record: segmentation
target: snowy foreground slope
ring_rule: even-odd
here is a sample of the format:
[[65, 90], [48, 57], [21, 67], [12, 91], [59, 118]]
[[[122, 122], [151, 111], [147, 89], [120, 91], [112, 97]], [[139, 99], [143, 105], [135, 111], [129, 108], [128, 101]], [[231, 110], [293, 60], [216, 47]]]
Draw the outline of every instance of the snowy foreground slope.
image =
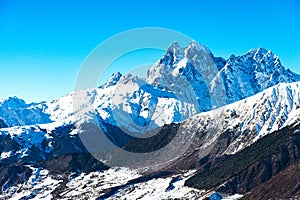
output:
[[[300, 157], [298, 131], [300, 120], [300, 76], [283, 67], [275, 54], [262, 48], [252, 50], [241, 56], [232, 55], [228, 60], [214, 56], [207, 47], [193, 41], [184, 49], [177, 43], [172, 44], [163, 57], [149, 70], [146, 78], [142, 78], [116, 73], [103, 85], [97, 88], [73, 92], [53, 101], [29, 104], [15, 97], [0, 101], [0, 178], [1, 199], [98, 199], [167, 199], [185, 198], [194, 199], [210, 197], [234, 199], [239, 198], [249, 192], [255, 187], [264, 183]], [[109, 166], [108, 158], [97, 160], [89, 154], [81, 136], [86, 124], [101, 128], [110, 137], [116, 140], [128, 133], [139, 136], [157, 131], [161, 144], [175, 134], [175, 142], [161, 149], [155, 158], [149, 158], [147, 162], [157, 162], [155, 166], [138, 169], [127, 166]], [[197, 177], [207, 177], [204, 171], [211, 170], [218, 171], [221, 165], [239, 172], [222, 176], [216, 174], [208, 180], [216, 180], [215, 184], [201, 182]], [[152, 149], [152, 143], [142, 144], [137, 140], [123, 137], [121, 148], [132, 150], [132, 147], [143, 147], [138, 150]], [[254, 147], [265, 146], [264, 157], [260, 158], [259, 154], [252, 159], [248, 151]], [[235, 159], [246, 164], [241, 169], [240, 165], [231, 166]], [[279, 139], [269, 145], [274, 137]], [[289, 135], [284, 141], [282, 135]], [[250, 175], [256, 173], [256, 178]]]

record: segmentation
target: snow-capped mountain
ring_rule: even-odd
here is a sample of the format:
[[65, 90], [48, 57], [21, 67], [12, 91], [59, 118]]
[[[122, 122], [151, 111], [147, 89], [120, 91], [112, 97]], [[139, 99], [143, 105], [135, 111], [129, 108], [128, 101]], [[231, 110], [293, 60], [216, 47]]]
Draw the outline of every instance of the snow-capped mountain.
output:
[[[206, 46], [200, 44], [194, 41], [193, 41], [185, 48], [181, 48], [178, 43], [173, 43], [168, 49], [165, 55], [156, 63], [153, 66], [148, 72], [146, 80], [150, 83], [167, 89], [174, 92], [180, 100], [190, 102], [197, 106], [196, 109], [197, 113], [205, 111], [211, 110], [213, 106], [220, 106], [225, 105], [221, 94], [219, 99], [214, 95], [224, 93], [223, 85], [217, 84], [215, 90], [219, 92], [211, 93], [209, 88], [210, 83], [219, 70], [221, 64], [223, 64], [222, 60], [216, 63], [213, 61], [217, 60]], [[212, 99], [219, 101], [213, 103]]]
[[229, 58], [225, 65], [218, 73], [212, 82], [212, 91], [214, 88], [214, 83], [222, 81], [224, 85], [226, 93], [226, 99], [227, 103], [231, 103], [248, 97], [253, 95], [279, 83], [289, 83], [299, 81], [299, 75], [295, 74], [288, 69], [284, 68], [281, 63], [278, 56], [271, 51], [263, 48], [260, 48], [256, 50], [253, 49], [241, 56], [237, 56], [233, 55]]
[[[113, 199], [118, 198], [197, 198], [210, 196], [212, 190], [204, 190], [187, 187], [184, 183], [199, 169], [204, 170], [203, 163], [209, 163], [208, 169], [229, 157], [234, 157], [267, 136], [299, 124], [300, 118], [300, 76], [284, 68], [275, 54], [262, 48], [251, 50], [242, 56], [232, 56], [227, 60], [220, 57], [215, 57], [207, 47], [193, 41], [184, 49], [177, 43], [172, 44], [167, 50], [165, 55], [153, 65], [144, 78], [116, 73], [104, 84], [96, 88], [73, 92], [50, 102], [34, 103], [29, 104], [15, 97], [0, 102], [0, 175], [5, 178], [0, 182], [1, 192], [0, 198], [53, 198], [57, 199], [72, 198], [95, 198], [100, 197]], [[186, 143], [190, 145], [184, 154], [175, 155], [161, 167], [143, 171], [125, 168], [110, 168], [94, 158], [89, 154], [80, 137], [85, 123], [95, 125], [114, 138], [126, 133], [134, 135], [146, 134], [152, 131], [165, 132], [171, 135], [176, 129], [180, 134], [179, 143]], [[173, 153], [179, 147], [175, 144], [170, 149]], [[161, 142], [169, 136], [162, 135]], [[292, 159], [300, 157], [295, 154]], [[295, 138], [296, 149], [298, 143]], [[148, 143], [142, 147], [147, 148]], [[83, 188], [78, 186], [84, 184]], [[157, 196], [153, 196], [156, 191]]]
[[[193, 115], [189, 112], [193, 111], [194, 105], [183, 102], [177, 99], [173, 92], [168, 91], [149, 84], [143, 80], [130, 74], [128, 75], [120, 75], [118, 80], [115, 78], [113, 82], [109, 82], [98, 88], [84, 90], [69, 94], [61, 98], [47, 104], [48, 108], [45, 113], [50, 114], [50, 120], [68, 123], [74, 123], [88, 117], [96, 123], [107, 123], [111, 125], [119, 127], [132, 133], [141, 134], [166, 124], [174, 122], [178, 122], [182, 120], [183, 116], [187, 117]], [[181, 111], [184, 107], [188, 109], [186, 112]], [[86, 116], [88, 112], [92, 112], [91, 116]]]
[[[181, 48], [178, 43], [171, 44], [166, 53], [149, 71], [145, 81], [141, 79], [129, 75], [123, 76], [119, 73], [114, 74], [105, 84], [98, 88], [80, 93], [80, 97], [94, 106], [99, 118], [107, 123], [121, 127], [131, 127], [130, 131], [137, 133], [142, 131], [142, 127], [149, 127], [150, 130], [168, 123], [181, 121], [203, 111], [207, 111], [245, 98], [257, 93], [280, 82], [292, 82], [300, 80], [299, 76], [284, 68], [281, 64], [278, 57], [271, 52], [261, 48], [257, 50], [252, 50], [241, 56], [232, 56], [226, 61], [222, 58], [215, 57], [207, 47], [198, 43], [193, 41], [185, 48]], [[2, 102], [0, 108], [0, 116], [3, 126], [27, 125], [44, 123], [48, 123], [52, 121], [62, 121], [68, 119], [76, 112], [73, 105], [74, 99], [78, 94], [72, 93], [66, 96], [48, 103], [32, 104], [27, 104], [23, 101], [16, 98], [11, 98]], [[128, 122], [124, 123], [124, 118], [130, 118], [132, 123], [128, 126]]]
[[[262, 137], [270, 133], [300, 121], [300, 82], [293, 83], [282, 83], [268, 89], [251, 97], [211, 111], [198, 114], [180, 123], [182, 127], [187, 133], [196, 131], [198, 135], [207, 131], [215, 141], [222, 133], [230, 132], [231, 136], [231, 140], [228, 147], [224, 150], [223, 154], [233, 154], [250, 145]], [[67, 125], [68, 120], [61, 123], [55, 122], [44, 124], [40, 124], [28, 126], [16, 126], [1, 129], [2, 143], [5, 137], [8, 142], [3, 143], [13, 142], [16, 148], [12, 152], [3, 144], [2, 150], [3, 155], [2, 159], [6, 159], [14, 156], [14, 160], [22, 158], [28, 154], [27, 150], [38, 150], [38, 153], [41, 153], [40, 157], [47, 154], [51, 149], [57, 133], [60, 128], [66, 129], [65, 134], [71, 138], [79, 132], [73, 127], [76, 121], [71, 121]], [[59, 119], [63, 120], [66, 115]], [[63, 98], [71, 98], [67, 96]], [[93, 92], [98, 91], [93, 89]]]
[[0, 102], [0, 121], [2, 121], [3, 126], [10, 126], [8, 127], [17, 126], [30, 125], [42, 123], [47, 123], [51, 122], [49, 115], [44, 112], [47, 108], [46, 104], [43, 102], [38, 104], [36, 103], [26, 104], [25, 101], [16, 97], [11, 97], [7, 99]]
[[[96, 113], [94, 117], [96, 121], [100, 121], [126, 129], [133, 133], [143, 133], [169, 123], [182, 121], [198, 113], [211, 110], [253, 95], [281, 82], [291, 83], [300, 80], [300, 76], [284, 68], [275, 54], [262, 48], [252, 50], [241, 56], [231, 56], [227, 61], [219, 57], [215, 57], [207, 47], [193, 41], [185, 48], [181, 48], [178, 43], [174, 43], [167, 49], [166, 53], [148, 72], [146, 79], [142, 79], [131, 75], [124, 75], [116, 73], [104, 84], [98, 88], [74, 92], [56, 100], [49, 102], [27, 104], [22, 100], [15, 97], [0, 102], [0, 118], [3, 125], [9, 126], [39, 124], [54, 122], [74, 123], [78, 115], [80, 119], [86, 112], [91, 111]], [[123, 119], [132, 119], [127, 121]]]
[[[283, 128], [299, 122], [300, 116], [300, 82], [279, 84], [251, 97], [220, 108], [216, 110], [198, 114], [189, 119], [182, 122], [181, 127], [189, 134], [196, 131], [193, 147], [193, 151], [200, 151], [208, 142], [202, 137], [207, 137], [211, 138], [212, 143], [223, 137], [227, 137], [229, 141], [223, 147], [216, 146], [218, 156], [229, 154], [235, 154], [252, 144], [260, 138]], [[55, 123], [50, 124], [5, 128], [1, 128], [1, 163], [31, 162], [35, 162], [50, 158], [55, 155], [60, 156], [67, 155], [75, 152], [79, 153], [86, 152], [77, 135], [73, 133], [75, 127], [66, 125], [53, 129]], [[97, 190], [76, 189], [76, 192], [62, 193], [65, 198], [91, 196], [104, 194], [107, 188], [123, 186], [119, 190], [118, 197], [140, 197], [146, 195], [150, 192], [157, 191], [161, 197], [181, 197], [198, 198], [207, 192], [186, 187], [179, 181], [177, 185], [173, 180], [177, 176], [172, 176], [168, 178], [156, 178], [132, 184], [125, 183], [136, 178], [130, 174], [134, 173], [138, 177], [143, 175], [136, 171], [129, 173], [124, 177], [128, 181], [118, 182], [116, 186], [112, 185], [108, 187], [105, 182], [97, 187], [95, 182], [86, 182], [85, 176], [91, 176], [93, 181], [106, 177], [115, 176], [119, 177], [123, 170], [129, 170], [124, 167], [114, 172], [110, 171], [85, 173], [80, 173], [71, 177], [67, 182], [67, 188], [74, 190], [75, 186], [83, 183], [87, 184], [87, 188], [97, 188]], [[6, 189], [3, 195], [12, 197], [32, 195], [38, 197], [47, 193], [49, 198], [51, 192], [55, 191], [63, 180], [54, 176], [49, 180], [49, 169], [41, 167], [31, 167], [32, 175], [28, 176], [37, 178], [29, 178], [26, 187], [29, 191], [15, 192], [23, 183], [13, 187], [9, 187], [9, 182], [4, 185], [10, 189]], [[184, 180], [194, 174], [193, 173], [186, 177], [183, 173], [178, 180]], [[171, 185], [176, 188], [172, 193], [167, 189]], [[47, 185], [48, 190], [40, 189], [42, 185]], [[155, 189], [155, 185], [161, 185], [162, 190]], [[107, 184], [116, 180], [114, 179], [107, 179]], [[217, 130], [219, 132], [209, 132]], [[134, 192], [128, 193], [129, 190]]]
[[[149, 71], [146, 79], [149, 83], [166, 87], [174, 91], [177, 96], [182, 97], [181, 99], [197, 98], [198, 100], [198, 112], [206, 111], [246, 98], [264, 90], [281, 82], [288, 83], [299, 81], [300, 76], [283, 67], [279, 59], [272, 51], [261, 48], [255, 50], [251, 50], [245, 54], [240, 56], [233, 55], [226, 61], [222, 58], [214, 56], [210, 50], [205, 46], [193, 41], [185, 48], [181, 48], [178, 43], [172, 44], [168, 49], [166, 55], [155, 64]], [[196, 104], [195, 100], [190, 100]]]

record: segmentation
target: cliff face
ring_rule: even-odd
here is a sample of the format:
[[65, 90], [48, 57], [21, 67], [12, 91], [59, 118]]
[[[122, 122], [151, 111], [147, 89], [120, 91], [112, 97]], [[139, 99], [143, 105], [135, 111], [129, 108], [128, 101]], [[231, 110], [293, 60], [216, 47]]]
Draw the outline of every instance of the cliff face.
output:
[[[273, 133], [264, 137], [245, 149], [234, 155], [216, 159], [208, 162], [202, 166], [202, 172], [200, 172], [186, 181], [186, 185], [202, 189], [213, 189], [222, 193], [232, 193], [230, 194], [240, 193], [244, 194], [249, 193], [249, 196], [245, 196], [246, 199], [252, 199], [258, 192], [258, 198], [263, 197], [264, 185], [270, 189], [270, 191], [275, 190], [279, 187], [287, 193], [280, 193], [266, 194], [273, 198], [280, 198], [284, 197], [294, 198], [296, 194], [300, 191], [300, 188], [296, 188], [297, 184], [293, 185], [293, 193], [291, 193], [291, 185], [277, 182], [279, 178], [292, 169], [297, 168], [300, 156], [300, 125], [298, 124], [292, 127], [287, 127]], [[299, 176], [291, 176], [286, 176], [287, 182], [295, 182], [299, 180]]]
[[298, 160], [294, 162], [293, 162], [278, 174], [274, 176], [270, 179], [264, 183], [256, 187], [243, 198], [244, 199], [279, 199], [279, 198], [284, 199], [299, 199], [300, 197], [300, 188], [299, 184], [300, 180], [300, 161]]

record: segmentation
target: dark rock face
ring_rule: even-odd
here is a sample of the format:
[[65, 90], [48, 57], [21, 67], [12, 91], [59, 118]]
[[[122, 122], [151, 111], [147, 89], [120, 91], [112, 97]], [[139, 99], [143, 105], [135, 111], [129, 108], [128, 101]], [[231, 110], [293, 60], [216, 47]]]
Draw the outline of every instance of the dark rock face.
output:
[[[254, 188], [259, 187], [263, 188], [263, 184], [269, 180], [271, 181], [275, 176], [288, 168], [291, 163], [299, 161], [300, 155], [300, 133], [299, 131], [300, 125], [292, 128], [287, 127], [270, 135], [268, 135], [235, 155], [211, 160], [205, 164], [199, 172], [199, 173], [187, 180], [185, 184], [188, 186], [203, 189], [214, 189], [220, 192], [231, 193], [231, 194], [238, 193], [244, 194], [253, 190], [253, 195], [255, 192]], [[274, 190], [278, 187], [284, 188], [288, 191], [288, 186], [283, 183], [279, 184], [279, 185], [268, 183], [269, 187], [275, 187], [271, 189]], [[296, 175], [295, 180], [291, 176], [289, 181], [292, 182], [299, 179]], [[276, 198], [283, 198], [280, 193]], [[295, 194], [300, 191], [300, 187], [298, 190], [294, 192]]]
[[39, 162], [34, 165], [36, 167], [41, 167], [48, 170], [53, 174], [58, 174], [62, 175], [63, 174], [67, 174], [71, 172], [88, 172], [108, 169], [108, 167], [94, 158], [93, 156], [88, 153], [72, 153], [74, 154], [69, 154], [57, 157], [52, 159]]
[[298, 160], [294, 162], [293, 162], [287, 167], [278, 174], [274, 176], [270, 179], [269, 180], [250, 191], [247, 195], [242, 198], [245, 199], [252, 199], [256, 200], [263, 199], [299, 199], [300, 197], [300, 161]]
[[2, 119], [0, 117], [0, 128], [7, 128], [8, 127]]
[[1, 191], [5, 191], [6, 190], [10, 187], [19, 184], [21, 184], [27, 181], [31, 175], [32, 174], [32, 170], [30, 168], [23, 165], [19, 165], [15, 166], [9, 165], [0, 164], [0, 176], [1, 178], [0, 183], [0, 187]]

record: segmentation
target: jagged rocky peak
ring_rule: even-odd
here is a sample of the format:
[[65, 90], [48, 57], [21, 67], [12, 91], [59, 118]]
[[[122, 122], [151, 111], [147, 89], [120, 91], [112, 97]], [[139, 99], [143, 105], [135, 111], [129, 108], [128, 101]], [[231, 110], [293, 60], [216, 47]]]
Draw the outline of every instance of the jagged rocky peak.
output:
[[191, 41], [186, 48], [181, 48], [177, 41], [170, 45], [165, 54], [157, 63], [153, 65], [149, 71], [148, 71], [146, 80], [151, 83], [159, 83], [161, 84], [165, 82], [162, 78], [173, 79], [172, 77], [177, 77], [184, 72], [187, 72], [187, 70], [191, 70], [196, 71], [192, 68], [202, 68], [196, 70], [200, 71], [208, 68], [211, 69], [211, 67], [206, 67], [209, 65], [214, 67], [218, 71], [224, 66], [226, 61], [222, 57], [215, 58], [211, 51], [205, 46], [195, 41]]
[[[279, 71], [284, 76], [288, 70], [287, 71], [281, 63], [279, 57], [270, 50], [266, 50], [266, 49], [261, 47], [257, 49], [252, 49], [250, 50], [246, 53], [240, 56], [232, 55], [231, 55], [226, 64], [223, 70], [224, 71], [230, 69], [231, 73], [234, 71], [241, 72], [246, 71], [249, 73], [254, 73], [259, 72], [269, 76], [273, 73], [277, 71]], [[286, 81], [289, 82], [293, 82], [291, 81]], [[296, 81], [298, 80], [294, 80], [292, 81]]]
[[142, 82], [143, 84], [144, 80], [143, 79], [138, 77], [138, 76], [128, 73], [129, 74], [122, 75], [119, 80], [118, 83], [118, 84], [125, 85], [128, 83], [138, 83], [138, 84]]
[[164, 63], [169, 65], [173, 65], [173, 64], [178, 62], [179, 61], [183, 58], [183, 48], [181, 48], [178, 42], [174, 42], [168, 47], [165, 54], [159, 61], [160, 64]]
[[123, 75], [119, 72], [115, 72], [117, 73], [113, 73], [107, 82], [101, 86], [100, 87], [102, 88], [106, 88], [117, 84], [120, 79]]
[[178, 55], [176, 54], [180, 54], [181, 50], [181, 48], [178, 42], [177, 41], [173, 43], [168, 47], [167, 52], [169, 52]]
[[206, 46], [199, 43], [195, 41], [192, 41], [185, 49], [185, 58], [187, 58], [189, 60], [193, 60], [198, 57], [201, 56], [210, 56], [212, 60], [213, 56], [212, 52], [206, 47]]
[[270, 50], [268, 50], [262, 47], [259, 48], [255, 50], [254, 49], [249, 51], [248, 54], [250, 54], [255, 61], [260, 62], [274, 62], [274, 66], [280, 66], [281, 64], [279, 57]]
[[198, 59], [202, 57], [209, 57], [212, 61], [214, 57], [212, 53], [206, 46], [199, 43], [195, 41], [191, 41], [188, 45], [187, 47], [180, 47], [179, 43], [177, 42], [172, 43], [168, 48], [165, 55], [159, 60], [158, 64], [170, 65], [171, 67], [178, 63], [182, 60], [184, 59], [188, 61], [189, 62], [193, 62]]
[[271, 51], [263, 48], [256, 49], [252, 49], [243, 55], [239, 56], [231, 55], [224, 67], [220, 71], [214, 80], [223, 80], [224, 86], [226, 90], [227, 103], [231, 103], [248, 97], [253, 95], [279, 83], [285, 82], [289, 83], [297, 81], [300, 81], [299, 76], [293, 73], [289, 70], [286, 70], [279, 60], [278, 56]]
[[17, 98], [19, 97], [13, 96], [15, 97], [10, 97], [6, 99], [1, 102], [0, 101], [0, 106], [3, 108], [9, 108], [14, 109], [23, 108], [27, 106], [26, 102], [22, 99]]
[[116, 72], [115, 74], [114, 72], [109, 80], [111, 82], [116, 82], [121, 78], [122, 74], [120, 72]]
[[234, 56], [231, 58], [240, 58], [249, 59], [253, 60], [257, 62], [264, 62], [262, 63], [271, 62], [276, 62], [277, 65], [281, 65], [281, 63], [278, 56], [270, 50], [268, 50], [262, 47], [257, 48], [259, 49], [250, 49], [247, 53], [243, 54], [245, 55], [237, 56], [232, 55]]
[[124, 75], [119, 72], [114, 72], [116, 73], [113, 73], [106, 83], [99, 87], [100, 88], [106, 88], [117, 85], [118, 84], [122, 84], [124, 85], [128, 83], [129, 82], [140, 82], [138, 81], [144, 82], [144, 80], [143, 79], [129, 73]]

